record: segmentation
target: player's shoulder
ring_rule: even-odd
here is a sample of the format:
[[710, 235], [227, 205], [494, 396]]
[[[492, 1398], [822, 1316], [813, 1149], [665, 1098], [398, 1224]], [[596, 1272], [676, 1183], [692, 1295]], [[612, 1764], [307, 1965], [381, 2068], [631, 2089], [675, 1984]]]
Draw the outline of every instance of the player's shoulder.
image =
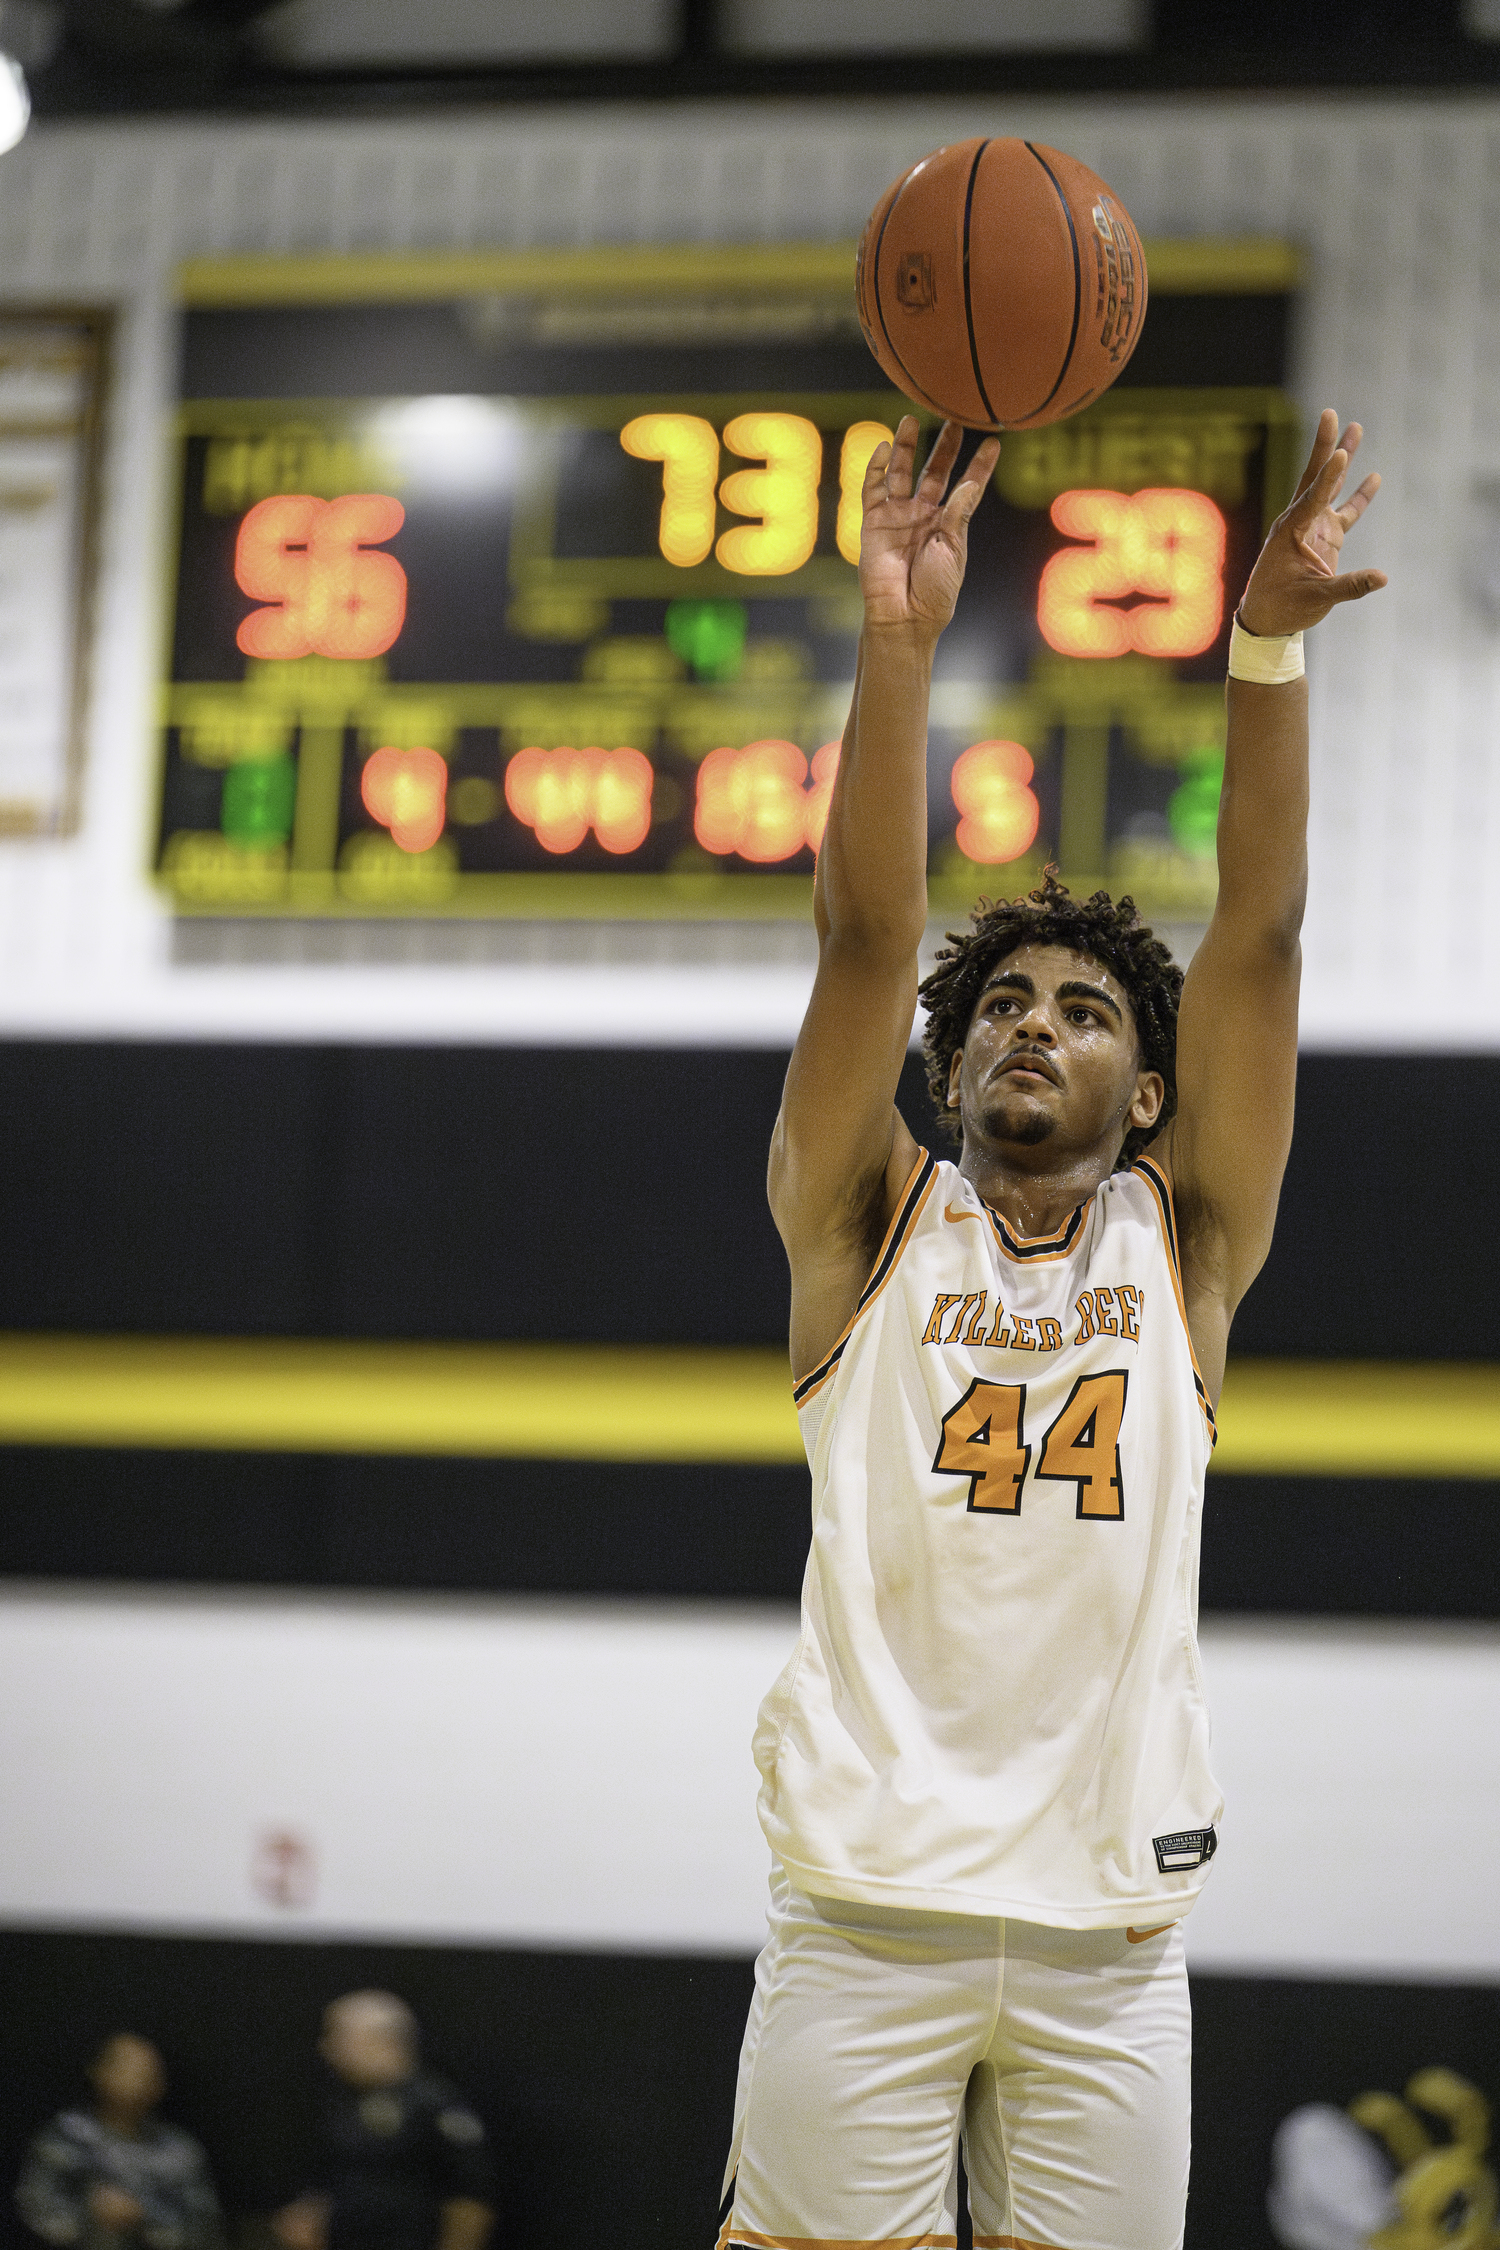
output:
[[1153, 1150], [1135, 1157], [1128, 1167], [1111, 1175], [1101, 1188], [1101, 1195], [1126, 1221], [1145, 1230], [1158, 1243], [1175, 1271], [1181, 1272], [1180, 1223], [1173, 1177]]
[[889, 1222], [879, 1264], [881, 1265], [924, 1227], [940, 1224], [949, 1208], [980, 1208], [975, 1192], [956, 1164], [913, 1141], [909, 1164], [903, 1169], [890, 1200]]
[[921, 1143], [913, 1142], [900, 1179], [900, 1193], [905, 1198], [937, 1184], [950, 1194], [963, 1190], [973, 1193], [969, 1183], [955, 1161], [930, 1149]]

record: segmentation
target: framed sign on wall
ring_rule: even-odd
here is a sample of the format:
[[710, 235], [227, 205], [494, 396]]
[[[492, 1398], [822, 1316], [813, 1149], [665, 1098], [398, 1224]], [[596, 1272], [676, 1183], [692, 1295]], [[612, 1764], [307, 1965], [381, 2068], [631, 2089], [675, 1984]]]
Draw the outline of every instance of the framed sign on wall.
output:
[[111, 314], [98, 309], [0, 307], [0, 835], [50, 837], [77, 826], [86, 719], [88, 641], [93, 584], [104, 395]]
[[[876, 370], [855, 321], [847, 245], [224, 263], [187, 272], [170, 649], [164, 690], [157, 872], [180, 914], [804, 917], [855, 667], [860, 483], [870, 452], [908, 407]], [[939, 909], [1033, 879], [1050, 859], [1074, 882], [1128, 882], [1151, 911], [1190, 918], [1211, 903], [1228, 600], [1288, 488], [1296, 421], [1281, 388], [1293, 257], [1282, 244], [1155, 245], [1152, 313], [1125, 382], [1067, 424], [1011, 436], [972, 537], [969, 581], [938, 661], [930, 745], [931, 886]]]

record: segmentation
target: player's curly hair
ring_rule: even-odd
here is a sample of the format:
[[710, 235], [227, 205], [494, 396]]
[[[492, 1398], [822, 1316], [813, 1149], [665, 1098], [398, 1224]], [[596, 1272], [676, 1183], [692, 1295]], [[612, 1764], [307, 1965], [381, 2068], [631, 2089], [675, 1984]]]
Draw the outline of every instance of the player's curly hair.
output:
[[1165, 1090], [1161, 1116], [1149, 1132], [1133, 1127], [1126, 1136], [1116, 1169], [1126, 1169], [1173, 1116], [1177, 1101], [1175, 1069], [1177, 1012], [1184, 975], [1167, 948], [1142, 921], [1130, 896], [1114, 900], [1101, 889], [1086, 901], [1075, 898], [1048, 867], [1039, 888], [1023, 899], [977, 902], [967, 932], [953, 933], [918, 993], [927, 1018], [923, 1042], [928, 1087], [937, 1117], [954, 1140], [962, 1137], [957, 1112], [946, 1106], [951, 1058], [964, 1044], [980, 993], [999, 963], [1025, 943], [1054, 944], [1090, 956], [1118, 980], [1131, 999], [1143, 1065], [1162, 1076]]

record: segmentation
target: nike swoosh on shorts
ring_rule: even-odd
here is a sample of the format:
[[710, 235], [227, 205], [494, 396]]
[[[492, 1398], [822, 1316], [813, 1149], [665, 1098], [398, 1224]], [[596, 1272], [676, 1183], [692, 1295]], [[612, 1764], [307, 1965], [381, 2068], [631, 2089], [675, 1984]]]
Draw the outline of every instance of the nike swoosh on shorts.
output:
[[1163, 1933], [1176, 1925], [1172, 1922], [1144, 1930], [1138, 1930], [1133, 1927], [1127, 1927], [1125, 1934], [1129, 1943], [1138, 1944]]

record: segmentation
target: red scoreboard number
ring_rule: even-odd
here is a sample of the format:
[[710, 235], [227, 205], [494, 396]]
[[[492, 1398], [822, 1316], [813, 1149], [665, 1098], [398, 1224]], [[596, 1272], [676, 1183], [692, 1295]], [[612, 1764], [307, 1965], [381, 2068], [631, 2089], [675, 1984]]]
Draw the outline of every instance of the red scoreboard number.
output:
[[[1223, 620], [1226, 525], [1220, 509], [1205, 495], [1190, 489], [1148, 489], [1129, 495], [1109, 490], [1063, 492], [1050, 508], [1053, 525], [1081, 544], [1062, 549], [1045, 564], [1039, 586], [1037, 617], [1042, 635], [1057, 652], [1078, 658], [1113, 658], [1132, 650], [1160, 658], [1189, 658], [1204, 653], [1218, 637]], [[1148, 598], [1128, 608], [1118, 605], [1136, 595]]]
[[241, 521], [235, 549], [235, 579], [242, 592], [270, 605], [250, 612], [238, 628], [237, 643], [242, 653], [262, 659], [293, 659], [308, 656], [369, 659], [384, 654], [394, 645], [406, 618], [407, 576], [394, 557], [378, 549], [400, 529], [406, 515], [401, 502], [387, 495], [363, 494], [324, 500], [304, 495], [276, 495], [257, 503]]
[[[1038, 586], [1037, 623], [1050, 648], [1071, 658], [1193, 658], [1210, 648], [1223, 628], [1226, 522], [1216, 503], [1195, 489], [1157, 488], [1126, 494], [1111, 490], [1067, 490], [1051, 503], [1051, 522], [1071, 541], [1045, 563]], [[703, 417], [662, 411], [633, 418], [619, 433], [625, 451], [663, 466], [658, 549], [671, 564], [691, 569], [714, 555], [725, 570], [750, 578], [790, 575], [815, 551], [824, 438], [806, 418], [772, 411], [737, 415], [720, 434]], [[405, 521], [402, 503], [387, 494], [359, 494], [330, 499], [278, 494], [249, 509], [238, 529], [234, 567], [237, 586], [259, 604], [238, 626], [238, 648], [255, 659], [378, 658], [396, 644], [406, 617], [407, 575], [384, 547]], [[840, 751], [835, 740], [808, 757], [792, 741], [768, 740], [713, 749], [699, 765], [692, 827], [703, 850], [771, 866], [821, 844]], [[636, 748], [522, 748], [506, 763], [504, 801], [549, 854], [573, 853], [590, 833], [610, 854], [638, 851], [650, 829], [654, 768]], [[998, 865], [1025, 854], [1040, 822], [1030, 753], [1017, 742], [980, 741], [958, 757], [951, 778], [959, 850], [972, 862]], [[362, 771], [362, 803], [404, 852], [419, 853], [435, 844], [446, 823], [447, 764], [432, 748], [376, 749]], [[843, 434], [836, 544], [847, 562], [858, 563], [862, 481], [873, 449], [893, 436], [886, 424], [858, 422]], [[720, 476], [721, 448], [763, 464]], [[753, 520], [715, 535], [717, 506]]]

